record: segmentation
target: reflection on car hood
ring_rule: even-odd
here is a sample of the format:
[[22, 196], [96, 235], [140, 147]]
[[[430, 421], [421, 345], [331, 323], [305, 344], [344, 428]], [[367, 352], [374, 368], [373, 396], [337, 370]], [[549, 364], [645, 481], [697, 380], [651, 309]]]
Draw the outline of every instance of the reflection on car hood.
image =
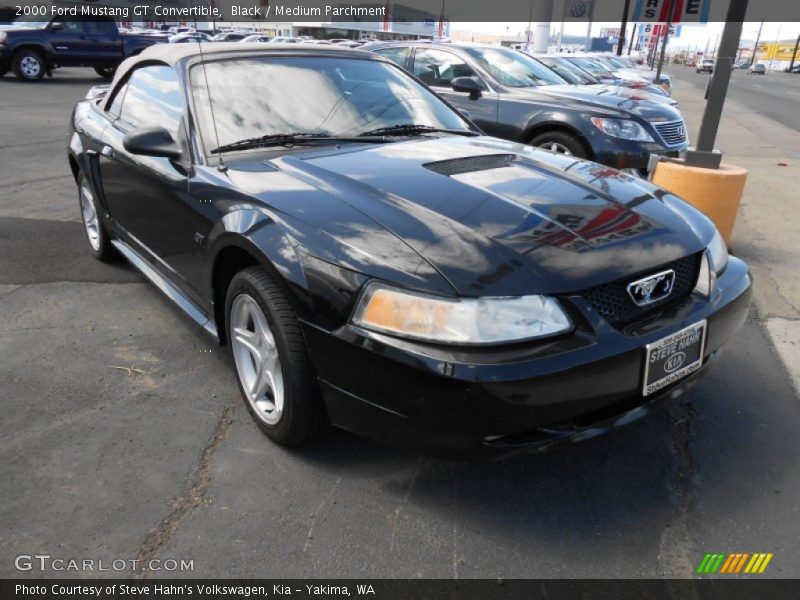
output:
[[[651, 102], [654, 95], [641, 92], [627, 95], [614, 95], [607, 90], [625, 89], [634, 92], [631, 88], [620, 88], [613, 86], [588, 86], [566, 85], [555, 85], [536, 88], [539, 92], [544, 93], [556, 98], [568, 97], [590, 107], [612, 109], [631, 113], [649, 121], [674, 121], [682, 118], [680, 113], [667, 102]], [[669, 98], [664, 97], [668, 102]]]
[[[712, 235], [710, 223], [682, 201], [646, 182], [607, 167], [488, 137], [473, 138], [447, 137], [374, 145], [346, 146], [291, 154], [261, 162], [262, 172], [254, 171], [252, 161], [245, 169], [228, 160], [229, 174], [235, 184], [278, 209], [308, 223], [313, 217], [305, 204], [279, 199], [280, 193], [270, 188], [266, 171], [275, 169], [328, 195], [324, 209], [335, 216], [337, 228], [350, 215], [363, 216], [413, 249], [463, 296], [572, 292], [643, 271], [701, 250]], [[362, 234], [358, 242], [369, 250], [382, 242]], [[327, 227], [320, 219], [315, 226]], [[338, 209], [330, 203], [342, 203]]]

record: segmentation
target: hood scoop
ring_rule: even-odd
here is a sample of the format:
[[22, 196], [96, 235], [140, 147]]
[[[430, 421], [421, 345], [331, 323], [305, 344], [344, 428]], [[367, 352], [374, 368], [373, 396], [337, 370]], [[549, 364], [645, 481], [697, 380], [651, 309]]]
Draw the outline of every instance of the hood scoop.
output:
[[512, 164], [517, 156], [513, 154], [490, 154], [437, 161], [424, 164], [422, 166], [427, 169], [436, 173], [447, 176], [453, 176], [468, 173], [484, 171], [508, 167]]

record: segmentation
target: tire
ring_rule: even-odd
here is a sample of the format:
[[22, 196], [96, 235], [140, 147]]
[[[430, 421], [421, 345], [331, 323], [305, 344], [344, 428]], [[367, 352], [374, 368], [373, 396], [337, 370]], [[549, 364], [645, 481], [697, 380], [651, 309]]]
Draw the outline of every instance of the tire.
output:
[[296, 316], [287, 298], [287, 292], [282, 283], [264, 268], [257, 266], [242, 270], [233, 277], [226, 294], [225, 313], [225, 327], [231, 356], [234, 361], [238, 385], [250, 413], [258, 426], [272, 441], [285, 446], [299, 446], [311, 443], [321, 436], [327, 423], [327, 418]]
[[571, 133], [563, 131], [548, 131], [535, 135], [529, 143], [533, 146], [545, 149], [561, 154], [570, 155], [581, 159], [589, 158], [589, 154], [580, 139]]
[[97, 74], [102, 78], [108, 80], [113, 79], [116, 71], [116, 67], [95, 67], [94, 69]]
[[118, 253], [111, 243], [110, 238], [103, 224], [97, 209], [97, 200], [86, 176], [81, 173], [78, 178], [78, 197], [84, 229], [90, 250], [97, 259], [103, 262], [110, 262], [118, 257]]
[[31, 49], [22, 49], [15, 54], [13, 59], [12, 68], [17, 78], [26, 81], [39, 81], [44, 77], [46, 69], [46, 65], [42, 56], [38, 51]]

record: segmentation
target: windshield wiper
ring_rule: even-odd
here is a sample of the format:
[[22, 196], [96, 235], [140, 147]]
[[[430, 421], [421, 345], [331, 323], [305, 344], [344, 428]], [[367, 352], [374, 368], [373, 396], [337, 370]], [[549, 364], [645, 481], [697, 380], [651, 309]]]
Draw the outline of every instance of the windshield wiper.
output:
[[439, 132], [467, 136], [479, 136], [480, 133], [470, 130], [442, 128], [427, 125], [417, 124], [399, 124], [391, 126], [385, 127], [372, 130], [359, 134], [359, 138], [367, 136], [371, 136], [380, 135], [384, 136], [399, 135], [413, 135], [419, 133], [428, 133]]
[[211, 150], [210, 154], [232, 151], [275, 146], [289, 146], [318, 141], [337, 141], [370, 142], [379, 143], [388, 141], [384, 137], [376, 136], [371, 137], [365, 136], [341, 136], [318, 133], [278, 133], [245, 139], [223, 145]]

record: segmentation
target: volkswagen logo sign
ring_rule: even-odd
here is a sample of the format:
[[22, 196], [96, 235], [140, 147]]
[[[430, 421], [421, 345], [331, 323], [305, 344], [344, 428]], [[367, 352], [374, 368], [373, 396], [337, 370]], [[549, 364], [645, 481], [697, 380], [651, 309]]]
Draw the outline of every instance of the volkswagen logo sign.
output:
[[675, 271], [671, 269], [631, 282], [627, 287], [627, 292], [634, 303], [638, 306], [645, 306], [664, 299], [668, 297], [672, 291], [675, 278]]
[[572, 3], [570, 10], [570, 15], [574, 18], [580, 18], [584, 16], [587, 11], [586, 5], [582, 0], [577, 0]]
[[681, 352], [677, 352], [669, 357], [664, 363], [663, 368], [666, 373], [671, 373], [679, 369], [685, 363], [686, 357], [685, 353]]

